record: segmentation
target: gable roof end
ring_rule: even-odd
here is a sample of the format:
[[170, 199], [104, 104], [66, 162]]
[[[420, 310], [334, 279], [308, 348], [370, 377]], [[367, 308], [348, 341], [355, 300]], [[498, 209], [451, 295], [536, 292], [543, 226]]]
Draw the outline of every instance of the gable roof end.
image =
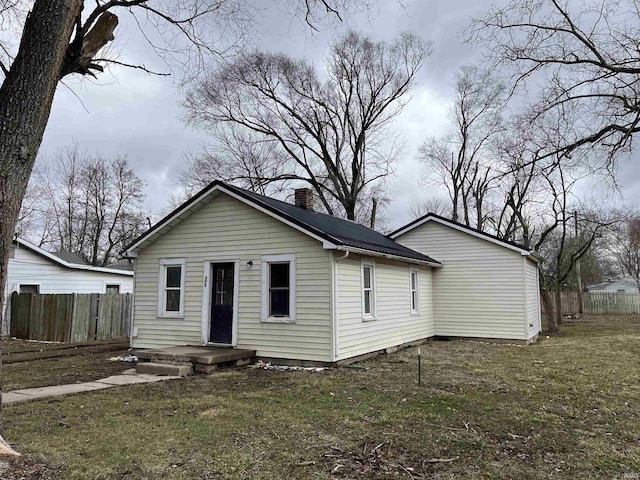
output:
[[536, 253], [525, 247], [514, 242], [504, 240], [494, 235], [488, 233], [438, 215], [433, 213], [427, 213], [427, 214], [390, 233], [388, 236], [394, 240], [428, 222], [432, 221], [485, 240], [508, 249], [515, 251], [524, 256], [528, 256], [539, 264], [542, 260]]

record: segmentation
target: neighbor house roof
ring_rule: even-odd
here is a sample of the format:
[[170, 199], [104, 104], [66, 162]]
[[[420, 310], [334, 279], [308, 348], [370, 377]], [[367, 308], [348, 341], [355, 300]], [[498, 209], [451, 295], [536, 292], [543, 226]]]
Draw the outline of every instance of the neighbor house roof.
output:
[[48, 252], [55, 256], [68, 263], [80, 265], [87, 265], [86, 261], [76, 254], [71, 252]]
[[[14, 243], [20, 248], [25, 248], [63, 267], [70, 269], [92, 271], [102, 273], [107, 273], [126, 276], [133, 276], [133, 272], [124, 270], [105, 267], [99, 267], [88, 265], [85, 263], [80, 264], [67, 261], [59, 256], [59, 253], [54, 254], [43, 249], [21, 238], [15, 238]], [[73, 257], [67, 256], [68, 259]]]
[[494, 235], [438, 215], [433, 213], [427, 213], [427, 214], [401, 227], [388, 235], [392, 239], [396, 239], [402, 235], [420, 226], [429, 222], [433, 222], [447, 226], [456, 230], [461, 231], [476, 237], [518, 252], [525, 256], [530, 256], [533, 261], [540, 262], [543, 260], [534, 252], [527, 248], [514, 242], [501, 239]]
[[208, 186], [161, 220], [126, 248], [128, 255], [134, 256], [159, 236], [187, 218], [211, 199], [216, 192], [223, 192], [304, 233], [322, 242], [325, 249], [334, 249], [377, 256], [381, 256], [434, 266], [442, 265], [437, 260], [403, 246], [382, 234], [360, 224], [303, 208], [215, 180]]

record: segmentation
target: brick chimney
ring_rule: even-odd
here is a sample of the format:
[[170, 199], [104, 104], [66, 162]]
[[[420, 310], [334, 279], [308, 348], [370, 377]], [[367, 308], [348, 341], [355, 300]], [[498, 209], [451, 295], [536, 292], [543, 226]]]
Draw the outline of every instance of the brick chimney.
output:
[[313, 210], [314, 204], [314, 195], [312, 190], [308, 188], [300, 188], [295, 190], [295, 206], [305, 209], [309, 210]]

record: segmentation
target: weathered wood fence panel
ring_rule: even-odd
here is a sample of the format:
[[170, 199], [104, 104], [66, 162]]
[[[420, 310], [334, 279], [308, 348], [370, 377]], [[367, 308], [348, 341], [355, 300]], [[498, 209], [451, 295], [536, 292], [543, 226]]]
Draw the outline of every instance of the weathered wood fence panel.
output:
[[640, 294], [636, 293], [616, 292], [589, 292], [584, 298], [585, 311], [589, 313], [602, 314], [640, 314]]
[[18, 338], [36, 340], [63, 342], [75, 342], [123, 338], [129, 335], [132, 312], [132, 294], [21, 294], [14, 292], [11, 298], [11, 335]]
[[[583, 309], [584, 313], [600, 314], [640, 314], [640, 294], [636, 293], [616, 292], [583, 292]], [[575, 315], [579, 313], [580, 302], [578, 292], [572, 291], [565, 291], [561, 293], [562, 311], [562, 315]]]
[[579, 292], [575, 291], [563, 291], [561, 294], [562, 316], [578, 315], [580, 312], [580, 297]]

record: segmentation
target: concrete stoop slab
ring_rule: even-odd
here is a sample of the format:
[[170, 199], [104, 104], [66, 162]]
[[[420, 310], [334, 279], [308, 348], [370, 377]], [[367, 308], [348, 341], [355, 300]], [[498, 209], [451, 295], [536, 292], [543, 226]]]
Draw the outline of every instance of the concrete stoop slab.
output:
[[151, 362], [142, 362], [137, 365], [136, 369], [139, 374], [149, 374], [163, 376], [171, 376], [182, 377], [190, 375], [193, 373], [193, 369], [191, 365], [184, 365], [170, 364]]

